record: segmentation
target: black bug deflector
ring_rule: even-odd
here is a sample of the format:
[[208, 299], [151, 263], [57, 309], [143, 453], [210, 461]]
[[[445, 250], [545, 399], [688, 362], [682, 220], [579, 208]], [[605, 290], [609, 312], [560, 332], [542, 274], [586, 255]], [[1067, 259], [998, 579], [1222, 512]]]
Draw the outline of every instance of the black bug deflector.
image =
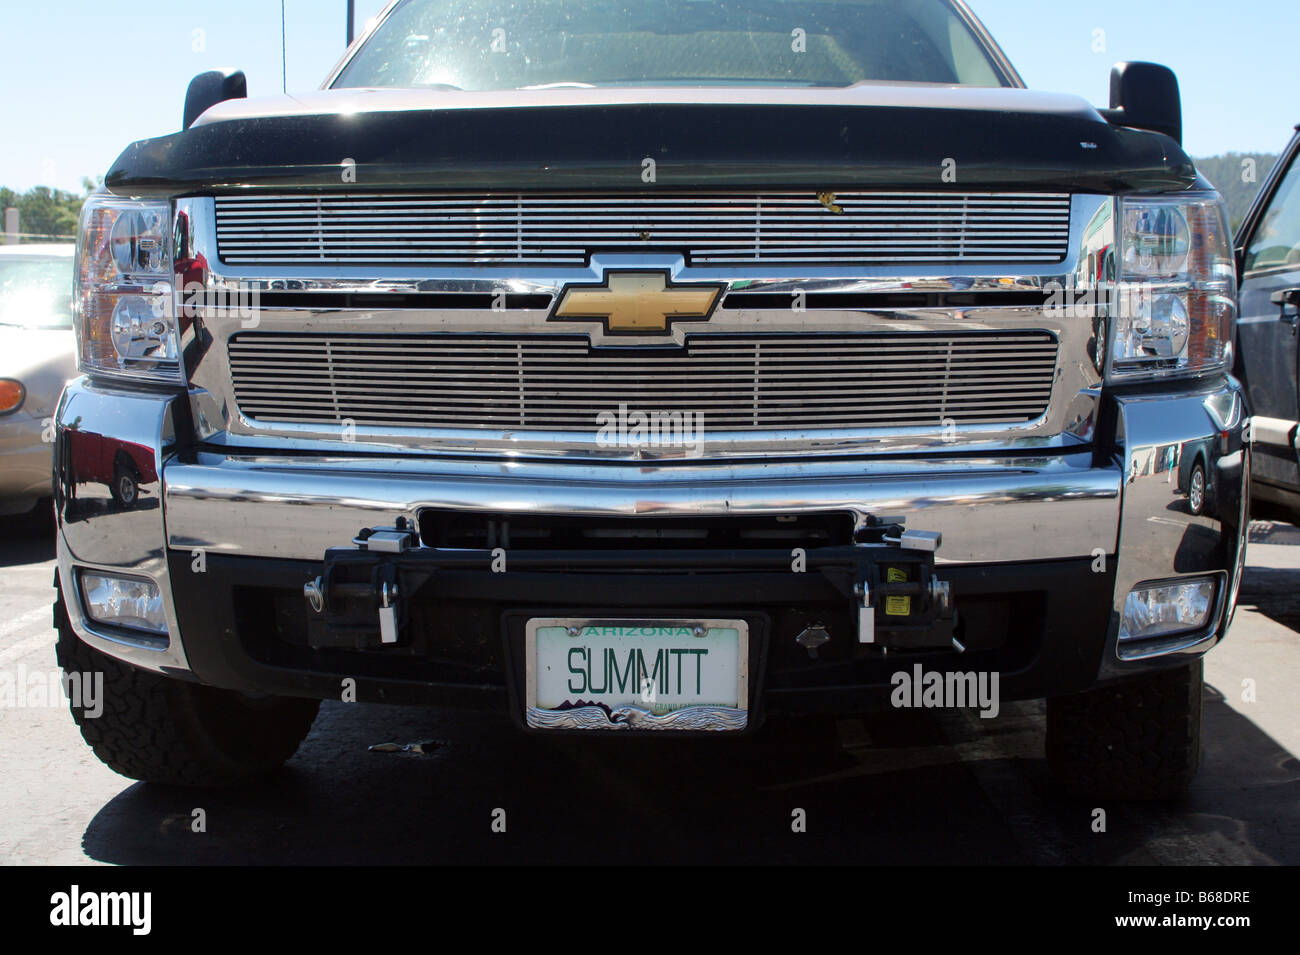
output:
[[[828, 93], [829, 105], [773, 103], [556, 102], [549, 106], [476, 106], [474, 98], [447, 101], [447, 108], [400, 109], [247, 115], [197, 125], [184, 132], [132, 144], [117, 159], [105, 178], [109, 191], [137, 195], [175, 195], [252, 188], [358, 191], [426, 188], [499, 192], [517, 190], [794, 188], [829, 189], [993, 189], [1115, 193], [1191, 188], [1197, 177], [1190, 159], [1169, 136], [1108, 125], [1096, 112], [972, 107], [964, 91], [936, 90], [927, 106], [845, 105]], [[642, 164], [648, 157], [657, 163], [652, 185], [641, 180]], [[339, 171], [346, 158], [365, 173], [348, 181]], [[941, 174], [948, 160], [955, 162], [955, 178]]]

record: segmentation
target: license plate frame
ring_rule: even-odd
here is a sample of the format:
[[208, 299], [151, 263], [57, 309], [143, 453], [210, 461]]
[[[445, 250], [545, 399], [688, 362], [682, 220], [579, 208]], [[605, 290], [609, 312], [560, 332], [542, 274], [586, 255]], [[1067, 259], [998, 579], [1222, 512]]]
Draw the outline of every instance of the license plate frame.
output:
[[[751, 635], [748, 621], [736, 618], [624, 617], [582, 617], [530, 617], [525, 619], [524, 660], [525, 690], [523, 704], [525, 725], [532, 731], [581, 731], [622, 730], [636, 732], [670, 731], [676, 733], [742, 733], [750, 727], [749, 709]], [[607, 703], [556, 708], [539, 706], [539, 632], [545, 629], [578, 627], [583, 637], [590, 628], [647, 629], [703, 629], [705, 636], [690, 636], [690, 641], [710, 639], [715, 631], [735, 631], [735, 655], [734, 660], [735, 698], [723, 704], [708, 703], [686, 704], [667, 709], [646, 704], [644, 684], [638, 699], [612, 706]], [[626, 638], [647, 640], [645, 645], [663, 649], [664, 643], [654, 643], [654, 637]], [[723, 680], [730, 686], [724, 664]], [[684, 640], [680, 634], [671, 639]]]

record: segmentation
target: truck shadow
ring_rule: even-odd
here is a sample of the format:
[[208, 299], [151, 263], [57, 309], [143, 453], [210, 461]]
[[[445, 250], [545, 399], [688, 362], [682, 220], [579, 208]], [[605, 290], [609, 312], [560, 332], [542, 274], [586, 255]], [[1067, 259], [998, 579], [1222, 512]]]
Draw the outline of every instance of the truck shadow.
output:
[[[1055, 797], [1042, 758], [1042, 704], [1011, 704], [996, 721], [932, 711], [883, 713], [846, 720], [811, 718], [781, 721], [744, 740], [583, 739], [526, 737], [501, 717], [355, 704], [328, 703], [306, 743], [285, 770], [261, 785], [219, 793], [131, 785], [101, 809], [84, 832], [83, 847], [90, 858], [117, 864], [752, 863], [848, 862], [873, 864], [1115, 864], [1187, 862], [1300, 863], [1300, 762], [1210, 691], [1206, 703], [1206, 750], [1203, 770], [1187, 799], [1173, 805], [1107, 805], [1106, 832], [1094, 832], [1095, 808]], [[425, 755], [369, 752], [368, 744], [424, 742]]]
[[1239, 595], [1238, 606], [1251, 608], [1294, 631], [1300, 632], [1300, 568], [1278, 568], [1249, 565], [1243, 577]]
[[0, 516], [0, 568], [19, 566], [51, 560], [55, 557], [55, 534], [52, 506], [49, 501], [42, 501], [34, 510], [26, 514]]

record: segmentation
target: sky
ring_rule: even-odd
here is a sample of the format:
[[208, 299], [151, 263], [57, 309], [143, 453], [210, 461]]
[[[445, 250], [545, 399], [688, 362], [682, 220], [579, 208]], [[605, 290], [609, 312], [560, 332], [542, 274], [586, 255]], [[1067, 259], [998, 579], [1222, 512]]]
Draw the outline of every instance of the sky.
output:
[[[97, 0], [0, 0], [0, 161], [0, 185], [23, 190], [39, 184], [80, 192], [82, 177], [101, 176], [128, 142], [178, 131], [187, 84], [196, 72], [229, 65], [246, 71], [251, 96], [302, 90], [317, 88], [345, 47], [345, 0], [284, 0], [286, 31], [283, 62], [279, 0], [138, 0], [126, 6]], [[1195, 157], [1226, 152], [1279, 152], [1300, 120], [1300, 84], [1295, 65], [1300, 36], [1300, 0], [1256, 0], [1234, 4], [1204, 0], [1094, 0], [1086, 4], [1033, 0], [970, 0], [973, 7], [1032, 88], [1077, 94], [1100, 106], [1107, 105], [1109, 67], [1119, 60], [1152, 60], [1174, 68], [1182, 89], [1186, 149]], [[384, 0], [356, 0], [358, 29], [384, 6]]]

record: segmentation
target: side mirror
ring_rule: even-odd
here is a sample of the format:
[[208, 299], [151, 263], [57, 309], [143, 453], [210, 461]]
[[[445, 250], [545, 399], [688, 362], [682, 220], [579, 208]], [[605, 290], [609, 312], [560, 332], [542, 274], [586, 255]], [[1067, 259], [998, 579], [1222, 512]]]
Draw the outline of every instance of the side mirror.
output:
[[245, 98], [247, 94], [247, 81], [244, 73], [240, 70], [222, 69], [200, 73], [192, 79], [188, 87], [185, 101], [182, 129], [188, 129], [201, 114], [214, 105], [232, 99]]
[[1150, 130], [1166, 134], [1181, 144], [1182, 138], [1181, 100], [1177, 78], [1171, 69], [1158, 64], [1146, 62], [1120, 62], [1113, 67], [1110, 78], [1110, 109], [1104, 112], [1105, 118], [1112, 124]]

